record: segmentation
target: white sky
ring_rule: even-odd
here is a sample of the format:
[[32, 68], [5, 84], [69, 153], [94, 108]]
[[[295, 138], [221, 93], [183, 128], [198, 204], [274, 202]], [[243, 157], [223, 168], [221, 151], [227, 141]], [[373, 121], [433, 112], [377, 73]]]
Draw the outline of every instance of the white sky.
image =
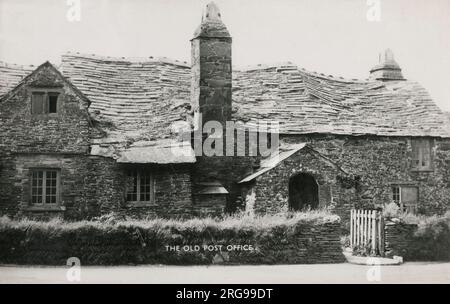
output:
[[[215, 0], [221, 9], [222, 17], [233, 37], [233, 64], [237, 67], [256, 64], [291, 61], [306, 69], [348, 78], [367, 78], [370, 68], [377, 63], [379, 52], [388, 47], [392, 49], [405, 77], [418, 81], [425, 86], [442, 109], [450, 110], [450, 0], [381, 0], [381, 22], [369, 22], [365, 16], [369, 7], [364, 0]], [[69, 22], [66, 16], [69, 7], [66, 0], [0, 0], [0, 60], [11, 63], [39, 65], [47, 60], [59, 65], [60, 55], [68, 51], [97, 54], [106, 56], [133, 57], [164, 56], [184, 61], [190, 61], [190, 39], [201, 19], [202, 11], [209, 0], [81, 0], [81, 22]]]

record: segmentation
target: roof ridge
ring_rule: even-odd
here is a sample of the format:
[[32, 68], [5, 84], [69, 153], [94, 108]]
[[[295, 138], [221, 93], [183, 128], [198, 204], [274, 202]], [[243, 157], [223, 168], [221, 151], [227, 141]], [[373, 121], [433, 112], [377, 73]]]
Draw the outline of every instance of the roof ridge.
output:
[[102, 61], [114, 61], [118, 62], [139, 63], [163, 63], [175, 65], [185, 67], [190, 67], [187, 61], [182, 61], [165, 57], [156, 57], [152, 56], [146, 57], [123, 57], [105, 56], [101, 55], [84, 53], [76, 52], [71, 52], [69, 51], [62, 55], [61, 58], [68, 57], [77, 57], [81, 58], [94, 59]]
[[289, 61], [285, 61], [287, 62], [270, 63], [266, 64], [259, 64], [247, 65], [239, 67], [234, 67], [233, 70], [239, 72], [248, 72], [252, 71], [263, 70], [281, 67], [290, 67], [299, 69], [297, 65]]
[[12, 68], [26, 70], [32, 70], [36, 68], [38, 66], [32, 65], [24, 65], [12, 63], [8, 63], [4, 61], [0, 61], [0, 67]]
[[17, 83], [17, 85], [10, 89], [3, 95], [0, 98], [0, 102], [2, 102], [10, 97], [11, 94], [21, 86], [31, 77], [35, 74], [42, 68], [47, 66], [53, 69], [63, 81], [67, 83], [75, 92], [90, 103], [90, 100], [74, 85], [71, 82], [68, 78], [64, 76], [58, 68], [49, 61], [48, 60], [36, 67], [32, 70], [24, 77]]
[[346, 83], [358, 83], [362, 84], [369, 83], [374, 83], [379, 82], [374, 80], [366, 79], [350, 78], [346, 77], [330, 75], [326, 75], [323, 73], [321, 73], [314, 71], [307, 70], [303, 68], [300, 68], [299, 71], [310, 76], [319, 78], [329, 80]]
[[[305, 69], [290, 61], [274, 63], [249, 65], [242, 67], [234, 67], [232, 71], [241, 72], [248, 72], [278, 68], [296, 69], [301, 73], [307, 74], [309, 76], [346, 83], [376, 83], [377, 81], [366, 79], [346, 78], [339, 76], [327, 75], [318, 72]], [[181, 61], [165, 57], [155, 57], [151, 56], [147, 57], [123, 57], [107, 56], [92, 54], [68, 51], [62, 55], [62, 58], [67, 56], [99, 60], [102, 61], [110, 61], [134, 63], [161, 63], [170, 64], [183, 67], [191, 67], [186, 61]], [[26, 70], [32, 70], [39, 66], [31, 65], [22, 65], [0, 61], [0, 67], [12, 68]], [[59, 67], [60, 69], [63, 65], [62, 61]]]
[[315, 71], [311, 71], [304, 68], [300, 67], [296, 64], [290, 61], [273, 63], [263, 64], [259, 64], [251, 65], [240, 67], [236, 67], [232, 70], [239, 72], [249, 72], [262, 70], [266, 70], [276, 68], [290, 68], [297, 69], [301, 73], [307, 74], [307, 75], [319, 78], [347, 83], [367, 83], [378, 82], [376, 81], [372, 81], [369, 79], [365, 79], [347, 78], [339, 76], [329, 75], [325, 75], [324, 73], [320, 73]]

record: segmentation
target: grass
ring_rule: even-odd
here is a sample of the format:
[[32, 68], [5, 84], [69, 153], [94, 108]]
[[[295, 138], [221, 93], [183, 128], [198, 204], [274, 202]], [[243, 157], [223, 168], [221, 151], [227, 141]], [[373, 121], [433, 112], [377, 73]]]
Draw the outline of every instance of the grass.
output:
[[239, 230], [243, 229], [264, 230], [270, 229], [277, 226], [290, 226], [303, 223], [316, 224], [339, 221], [339, 217], [326, 210], [313, 210], [315, 211], [301, 212], [283, 213], [271, 215], [251, 216], [240, 214], [232, 215], [219, 218], [208, 217], [204, 218], [184, 219], [175, 219], [149, 218], [142, 220], [120, 217], [114, 214], [105, 215], [90, 221], [67, 222], [60, 219], [55, 219], [48, 221], [39, 221], [28, 219], [13, 220], [5, 216], [0, 217], [0, 230], [10, 226], [18, 229], [31, 228], [39, 228], [45, 230], [53, 230], [57, 229], [76, 230], [82, 227], [89, 227], [106, 230], [111, 228], [120, 226], [141, 228], [146, 229], [156, 229], [173, 228], [180, 231], [189, 230], [200, 232], [208, 228], [215, 228], [219, 230], [230, 229]]

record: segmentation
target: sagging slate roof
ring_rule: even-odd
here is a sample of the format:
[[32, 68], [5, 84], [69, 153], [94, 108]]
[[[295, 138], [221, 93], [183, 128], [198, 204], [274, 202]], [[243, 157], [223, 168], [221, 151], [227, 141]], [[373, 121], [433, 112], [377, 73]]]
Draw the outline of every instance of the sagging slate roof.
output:
[[239, 106], [238, 111], [233, 115], [237, 119], [256, 121], [261, 118], [280, 121], [280, 132], [293, 134], [316, 133], [327, 133], [347, 135], [413, 136], [427, 136], [450, 137], [450, 126], [445, 120], [444, 114], [433, 101], [425, 89], [416, 82], [405, 80], [383, 81], [373, 80], [349, 80], [310, 72], [300, 69], [290, 63], [285, 65], [267, 66], [234, 73], [233, 101]]
[[0, 61], [0, 98], [11, 90], [17, 85], [19, 84], [21, 80], [31, 73], [36, 67], [30, 66], [24, 66], [12, 64], [8, 64]]
[[189, 120], [190, 68], [186, 63], [171, 61], [166, 58], [127, 59], [71, 54], [62, 55], [61, 72], [91, 100], [90, 111], [93, 117], [107, 133], [108, 137], [101, 139], [102, 143], [132, 142], [146, 140], [150, 141], [171, 137], [171, 127], [173, 123]]
[[195, 154], [189, 142], [178, 142], [168, 139], [170, 140], [161, 140], [150, 142], [143, 142], [140, 146], [139, 143], [135, 143], [120, 153], [120, 156], [117, 160], [118, 163], [145, 163], [168, 164], [195, 163], [196, 161]]
[[[374, 80], [351, 80], [314, 73], [301, 69], [291, 63], [268, 66], [261, 66], [233, 72], [233, 119], [251, 124], [261, 120], [279, 121], [280, 125], [280, 133], [293, 134], [324, 133], [347, 135], [419, 136], [450, 137], [450, 129], [447, 119], [422, 86], [415, 82], [407, 80], [382, 81]], [[129, 132], [131, 137], [142, 136], [150, 138], [163, 138], [170, 137], [170, 126], [173, 122], [189, 119], [190, 69], [186, 63], [164, 59], [131, 60], [124, 58], [114, 58], [75, 54], [67, 54], [62, 57], [62, 71], [92, 102], [90, 111], [101, 121], [110, 121], [119, 130]]]
[[[267, 66], [259, 66], [233, 72], [233, 119], [253, 125], [260, 120], [279, 121], [281, 133], [294, 134], [325, 133], [347, 135], [422, 136], [450, 137], [448, 114], [444, 114], [434, 103], [424, 88], [415, 82], [407, 80], [388, 81], [344, 79], [306, 71], [290, 63]], [[91, 101], [89, 112], [108, 136], [94, 140], [94, 144], [105, 145], [128, 146], [134, 142], [159, 140], [173, 137], [173, 125], [181, 125], [188, 128], [192, 115], [190, 108], [190, 68], [187, 63], [163, 58], [115, 58], [69, 53], [62, 56], [61, 72]], [[0, 96], [18, 84], [22, 78], [31, 72], [33, 68], [0, 63]]]

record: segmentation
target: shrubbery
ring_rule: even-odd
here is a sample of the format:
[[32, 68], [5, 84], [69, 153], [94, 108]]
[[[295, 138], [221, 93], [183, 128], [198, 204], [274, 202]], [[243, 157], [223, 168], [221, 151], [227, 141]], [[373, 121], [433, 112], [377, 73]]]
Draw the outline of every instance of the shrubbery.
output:
[[210, 218], [183, 220], [149, 219], [141, 221], [119, 218], [113, 215], [103, 216], [94, 221], [68, 222], [57, 220], [46, 222], [27, 220], [16, 221], [5, 217], [0, 218], [0, 263], [64, 265], [69, 257], [78, 257], [83, 265], [144, 264], [210, 264], [218, 255], [218, 251], [184, 251], [167, 250], [166, 246], [209, 245], [251, 245], [255, 250], [235, 250], [219, 256], [230, 263], [250, 264], [342, 262], [338, 235], [339, 217], [323, 210], [314, 212], [282, 214], [253, 217], [241, 215], [219, 219]]
[[415, 215], [406, 213], [398, 217], [398, 225], [414, 225], [417, 227], [414, 232], [402, 238], [408, 238], [407, 243], [408, 244], [407, 248], [402, 248], [404, 254], [408, 260], [437, 261], [450, 261], [450, 211], [441, 216], [436, 215], [432, 216]]
[[392, 202], [384, 206], [383, 211], [383, 217], [386, 218], [393, 218], [397, 217], [401, 215], [400, 208], [396, 203]]
[[407, 223], [417, 224], [418, 228], [414, 235], [414, 241], [411, 250], [412, 259], [425, 260], [450, 260], [450, 211], [442, 216], [420, 217], [414, 217], [410, 215], [408, 218], [402, 219]]

